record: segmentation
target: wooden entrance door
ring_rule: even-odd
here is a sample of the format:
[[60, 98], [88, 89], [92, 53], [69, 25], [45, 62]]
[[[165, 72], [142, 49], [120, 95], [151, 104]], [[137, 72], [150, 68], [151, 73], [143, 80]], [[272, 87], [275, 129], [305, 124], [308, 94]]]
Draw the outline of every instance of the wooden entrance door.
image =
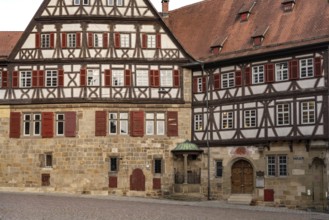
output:
[[312, 163], [312, 172], [313, 178], [312, 176], [313, 198], [313, 204], [319, 208], [324, 205], [325, 201], [325, 185], [324, 181], [325, 171], [326, 170], [325, 167], [323, 160], [319, 158], [315, 158]]
[[235, 162], [232, 167], [232, 174], [231, 179], [232, 193], [237, 194], [243, 194], [252, 193], [253, 191], [254, 186], [253, 175], [253, 170], [252, 165], [248, 162], [244, 160], [240, 160], [236, 162]]
[[145, 191], [145, 175], [144, 175], [142, 170], [140, 169], [135, 169], [130, 177], [130, 190], [135, 191]]

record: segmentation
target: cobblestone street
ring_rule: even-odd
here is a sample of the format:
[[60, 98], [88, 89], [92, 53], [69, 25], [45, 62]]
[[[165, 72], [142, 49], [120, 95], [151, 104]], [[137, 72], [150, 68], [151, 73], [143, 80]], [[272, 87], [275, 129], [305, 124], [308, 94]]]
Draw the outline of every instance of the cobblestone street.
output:
[[222, 219], [233, 220], [238, 219], [251, 220], [255, 219], [260, 220], [264, 219], [268, 220], [273, 219], [288, 220], [320, 220], [329, 219], [329, 214], [307, 212], [294, 210], [290, 210], [283, 208], [275, 208], [246, 206], [230, 205], [225, 202], [215, 201], [193, 202], [186, 202], [125, 197], [78, 196], [39, 194], [15, 193], [0, 193], [0, 220], [45, 220], [80, 220], [87, 219], [89, 220], [114, 219], [118, 220], [123, 219], [155, 219], [160, 220], [187, 219], [191, 220], [212, 219]]

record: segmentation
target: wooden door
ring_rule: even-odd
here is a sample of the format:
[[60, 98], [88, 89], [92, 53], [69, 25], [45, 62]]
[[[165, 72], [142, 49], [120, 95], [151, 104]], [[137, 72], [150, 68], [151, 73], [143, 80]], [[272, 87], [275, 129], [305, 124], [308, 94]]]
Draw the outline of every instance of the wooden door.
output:
[[232, 167], [232, 172], [231, 181], [232, 193], [237, 194], [243, 194], [252, 193], [253, 191], [254, 186], [253, 175], [253, 170], [252, 165], [248, 162], [244, 160], [240, 160], [236, 162], [235, 162]]
[[140, 169], [135, 169], [130, 177], [130, 190], [135, 191], [145, 191], [145, 175], [144, 175], [142, 170]]
[[325, 185], [324, 181], [325, 171], [325, 166], [323, 160], [319, 159], [320, 158], [315, 158], [312, 163], [312, 171], [313, 179], [312, 177], [313, 184], [312, 182], [313, 192], [313, 202], [315, 206], [320, 207], [324, 205], [325, 201]]

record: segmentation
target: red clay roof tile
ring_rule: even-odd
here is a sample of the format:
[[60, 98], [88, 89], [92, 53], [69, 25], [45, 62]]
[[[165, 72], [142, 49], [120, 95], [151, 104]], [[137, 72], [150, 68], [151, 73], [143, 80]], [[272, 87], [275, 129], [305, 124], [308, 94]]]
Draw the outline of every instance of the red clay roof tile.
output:
[[13, 49], [20, 38], [23, 32], [0, 32], [0, 57], [8, 57], [12, 50]]

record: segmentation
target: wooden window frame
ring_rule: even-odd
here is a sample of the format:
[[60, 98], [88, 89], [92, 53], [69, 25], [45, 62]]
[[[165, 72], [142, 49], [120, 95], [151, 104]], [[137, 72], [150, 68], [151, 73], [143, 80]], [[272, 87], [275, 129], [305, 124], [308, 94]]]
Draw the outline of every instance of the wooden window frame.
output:
[[46, 70], [45, 72], [46, 84], [45, 82], [47, 88], [48, 87], [57, 87], [58, 85], [58, 71], [56, 70]]
[[73, 5], [90, 5], [90, 0], [73, 0]]
[[136, 75], [135, 86], [140, 87], [149, 87], [150, 83], [149, 82], [150, 78], [149, 74], [149, 70], [145, 70], [147, 69], [143, 70], [136, 70]]
[[69, 48], [77, 48], [78, 43], [77, 34], [75, 33], [67, 33], [66, 40], [66, 47]]
[[44, 168], [52, 168], [53, 166], [53, 156], [52, 152], [48, 152], [44, 154], [45, 159], [43, 160], [45, 161], [44, 164]]
[[[145, 115], [145, 134], [149, 136], [153, 135], [157, 135], [160, 136], [165, 135], [166, 131], [165, 133], [166, 122], [165, 113], [163, 112], [146, 112]], [[152, 132], [148, 132], [148, 129], [150, 125], [152, 129]], [[149, 115], [152, 115], [152, 118], [148, 118]], [[160, 132], [160, 127], [162, 127], [162, 132]], [[160, 117], [160, 115], [163, 115], [163, 117]], [[159, 124], [162, 123], [162, 125]]]
[[[300, 114], [301, 120], [301, 124], [306, 125], [315, 124], [316, 122], [316, 103], [313, 99], [312, 101], [302, 101], [300, 104], [300, 108], [301, 112]], [[313, 103], [313, 108], [310, 108], [311, 105], [309, 104]], [[305, 113], [306, 115], [306, 122], [304, 119]], [[305, 107], [307, 108], [304, 108], [304, 104], [308, 105], [306, 106]]]
[[[107, 6], [111, 6], [122, 7], [124, 6], [124, 0], [107, 0]], [[112, 1], [112, 3], [109, 2]], [[121, 1], [121, 5], [120, 3]]]
[[124, 87], [125, 85], [125, 71], [120, 69], [121, 70], [117, 69], [113, 69], [115, 70], [112, 70], [111, 75], [111, 82], [112, 82], [111, 86], [114, 87]]
[[[66, 116], [65, 118], [65, 113], [56, 113], [56, 136], [64, 137], [65, 135], [65, 122]], [[62, 129], [62, 133], [59, 133], [59, 129], [61, 128]], [[60, 116], [63, 116], [61, 119]]]
[[227, 73], [222, 73], [221, 76], [221, 88], [224, 89], [234, 88], [235, 86], [235, 73], [233, 72], [229, 72]]
[[174, 80], [173, 77], [173, 71], [168, 69], [169, 70], [166, 70], [162, 69], [164, 70], [160, 70], [160, 87], [171, 87], [169, 88], [173, 87]]
[[[267, 176], [270, 177], [287, 177], [288, 175], [288, 156], [286, 155], [281, 154], [277, 155], [272, 155], [272, 154], [266, 156], [266, 168]], [[284, 158], [285, 162], [282, 161], [283, 157]], [[271, 156], [271, 161], [269, 161], [269, 159]]]
[[126, 49], [131, 48], [131, 34], [129, 33], [120, 33], [120, 48]]
[[164, 166], [163, 165], [163, 159], [161, 158], [155, 158], [153, 161], [153, 173], [156, 175], [161, 175], [163, 174], [163, 170]]
[[[257, 125], [257, 110], [255, 109], [246, 109], [243, 114], [244, 118], [244, 128], [255, 128]], [[252, 112], [254, 112], [254, 115], [252, 115]], [[250, 112], [249, 113], [249, 114], [246, 113]]]
[[19, 78], [19, 82], [20, 88], [31, 88], [32, 86], [32, 71], [20, 71]]
[[221, 113], [221, 128], [224, 130], [234, 129], [234, 112], [232, 111], [225, 111]]
[[194, 119], [193, 121], [193, 125], [194, 131], [203, 131], [203, 114], [195, 114], [193, 118]]
[[93, 40], [92, 38], [93, 43], [93, 47], [98, 48], [103, 48], [104, 46], [104, 33], [93, 33]]
[[[265, 66], [263, 65], [259, 65], [257, 66], [253, 66], [252, 69], [252, 84], [260, 84], [265, 83]], [[262, 72], [261, 70], [262, 67]]]
[[86, 78], [87, 76], [87, 86], [100, 86], [100, 73], [98, 69], [87, 69]]
[[[303, 79], [310, 78], [314, 77], [315, 73], [314, 62], [314, 58], [304, 58], [299, 60], [299, 67], [300, 79]], [[305, 75], [303, 75], [303, 71], [305, 71]], [[311, 63], [311, 64], [309, 63], [310, 61]], [[311, 70], [309, 69], [310, 67], [311, 69]], [[304, 64], [302, 63], [305, 62]]]
[[118, 173], [119, 171], [119, 161], [120, 161], [119, 157], [115, 156], [110, 156], [109, 159], [109, 172], [112, 173]]
[[[279, 126], [289, 126], [291, 123], [291, 107], [290, 103], [276, 103], [276, 108], [275, 106], [276, 112], [276, 125]], [[283, 106], [288, 106], [288, 110], [283, 109], [286, 108]], [[285, 121], [285, 118], [289, 119], [287, 120], [289, 121]]]
[[[287, 62], [279, 62], [281, 63], [276, 63], [275, 66], [275, 81], [279, 82], [284, 81], [290, 80], [289, 79], [289, 63]], [[286, 67], [283, 66], [287, 65], [286, 66]]]

